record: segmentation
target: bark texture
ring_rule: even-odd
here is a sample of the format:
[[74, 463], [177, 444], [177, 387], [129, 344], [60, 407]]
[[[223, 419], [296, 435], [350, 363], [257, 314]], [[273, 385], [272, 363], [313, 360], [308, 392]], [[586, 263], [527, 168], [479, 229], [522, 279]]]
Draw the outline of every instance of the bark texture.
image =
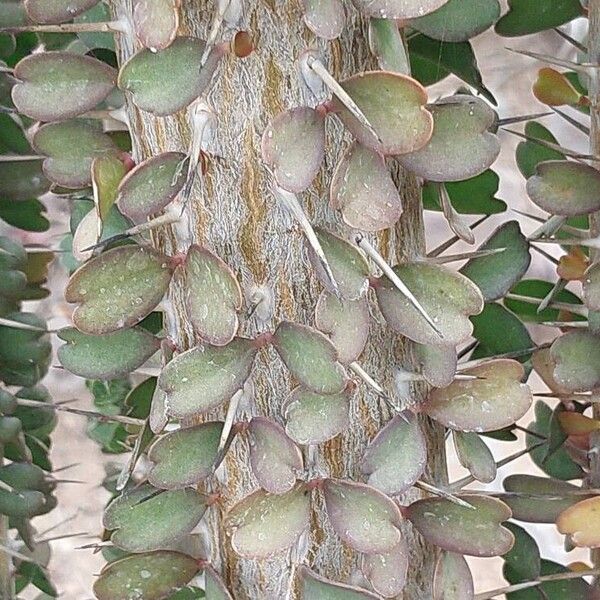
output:
[[[270, 118], [287, 108], [316, 103], [301, 82], [296, 67], [297, 56], [308, 46], [321, 48], [324, 62], [337, 79], [376, 67], [367, 47], [366, 24], [349, 5], [349, 22], [340, 39], [328, 44], [318, 40], [304, 27], [300, 0], [245, 0], [243, 27], [254, 39], [255, 52], [243, 61], [227, 56], [217, 73], [208, 98], [219, 119], [215, 151], [203, 180], [197, 182], [182, 224], [159, 231], [152, 242], [167, 253], [185, 252], [191, 241], [212, 249], [238, 273], [245, 293], [260, 285], [271, 287], [275, 298], [273, 318], [262, 320], [255, 315], [242, 321], [240, 335], [251, 336], [273, 329], [282, 318], [313, 325], [313, 312], [321, 288], [310, 270], [302, 234], [270, 192], [271, 181], [260, 156], [260, 138]], [[287, 554], [265, 561], [243, 560], [233, 552], [223, 526], [223, 516], [228, 508], [257, 487], [249, 468], [247, 442], [238, 435], [211, 490], [223, 493], [223, 502], [210, 508], [205, 518], [207, 555], [238, 600], [297, 598], [293, 580], [294, 565], [305, 561], [321, 574], [339, 581], [361, 583], [357, 554], [342, 544], [332, 531], [319, 500], [313, 509], [311, 533]], [[312, 475], [360, 479], [358, 465], [365, 446], [391, 415], [390, 408], [361, 384], [351, 406], [351, 429], [305, 456]], [[360, 364], [404, 406], [420, 402], [424, 389], [413, 389], [401, 399], [393, 386], [393, 367], [400, 364], [410, 366], [410, 347], [388, 329], [374, 307], [371, 337]], [[404, 203], [404, 214], [397, 227], [371, 240], [392, 263], [418, 255], [425, 249], [419, 183], [395, 168]], [[185, 111], [168, 118], [158, 118], [139, 110], [127, 99], [136, 162], [162, 151], [186, 151], [189, 143], [189, 128]], [[239, 418], [261, 413], [280, 421], [280, 406], [294, 385], [274, 352], [261, 350]], [[324, 165], [312, 188], [300, 198], [311, 220], [346, 236], [351, 233], [328, 204], [328, 187], [334, 167], [350, 138], [336, 119], [328, 119], [328, 145]], [[431, 584], [436, 553], [406, 524], [403, 528], [411, 556], [408, 584], [401, 598], [412, 600], [431, 598]], [[167, 305], [167, 325], [170, 336], [184, 350], [195, 343], [185, 309], [184, 281], [175, 279]], [[205, 0], [182, 0], [180, 35], [206, 36], [214, 4]], [[430, 454], [427, 481], [445, 482], [444, 434], [440, 428], [425, 422]], [[119, 60], [124, 61], [139, 48], [136, 40], [119, 38]], [[113, 0], [114, 14], [131, 13], [131, 0]], [[407, 500], [420, 495], [414, 490]]]

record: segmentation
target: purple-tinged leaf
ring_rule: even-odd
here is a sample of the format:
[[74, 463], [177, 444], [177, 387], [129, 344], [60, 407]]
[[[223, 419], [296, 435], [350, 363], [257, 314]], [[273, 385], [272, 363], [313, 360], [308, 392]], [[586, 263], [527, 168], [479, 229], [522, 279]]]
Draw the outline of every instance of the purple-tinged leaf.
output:
[[178, 355], [165, 366], [160, 375], [158, 385], [166, 394], [166, 404], [169, 415], [176, 418], [188, 418], [215, 408], [233, 396], [244, 384], [251, 372], [257, 348], [252, 339], [235, 338], [228, 345], [221, 347], [206, 345], [200, 345]]
[[148, 482], [155, 487], [166, 489], [175, 489], [194, 485], [203, 480], [211, 474], [216, 457], [223, 426], [223, 422], [206, 422], [199, 425], [170, 432], [159, 438], [149, 449], [148, 457], [154, 464], [148, 475]]
[[465, 180], [481, 174], [495, 161], [500, 151], [500, 144], [496, 135], [488, 131], [496, 121], [496, 114], [485, 102], [471, 95], [455, 95], [438, 101], [429, 107], [434, 119], [433, 133], [428, 143], [420, 150], [400, 157], [399, 161], [404, 167], [427, 180], [440, 182]]
[[[337, 284], [341, 297], [350, 300], [354, 300], [365, 294], [368, 288], [369, 268], [364, 256], [354, 245], [324, 229], [316, 228], [315, 232]], [[335, 293], [335, 290], [331, 289], [331, 283], [320, 263], [310, 247], [308, 251], [310, 261], [316, 274], [320, 281], [330, 292]]]
[[162, 600], [189, 583], [200, 569], [198, 561], [191, 557], [178, 552], [162, 550], [156, 552], [127, 556], [106, 565], [95, 582], [93, 590], [97, 600], [137, 600], [141, 597], [145, 600]]
[[170, 115], [186, 107], [208, 88], [215, 70], [222, 56], [221, 51], [213, 50], [203, 67], [201, 60], [205, 45], [201, 39], [187, 37], [179, 37], [167, 48], [154, 53], [148, 49], [141, 50], [126, 62], [120, 69], [118, 80], [118, 88], [132, 93], [134, 102], [139, 108], [160, 116]]
[[225, 586], [225, 585], [218, 573], [211, 567], [205, 567], [204, 571], [205, 581], [205, 589], [206, 597], [211, 600], [233, 600], [233, 598]]
[[294, 377], [309, 389], [317, 393], [326, 394], [337, 394], [345, 388], [347, 381], [347, 377], [344, 367], [339, 363], [336, 349], [326, 336], [311, 327], [287, 321], [282, 321], [273, 335], [273, 344], [281, 358]]
[[382, 156], [369, 148], [355, 142], [348, 149], [341, 159], [337, 166], [331, 182], [330, 195], [332, 208], [341, 210], [344, 221], [352, 228], [373, 232], [391, 227], [397, 222], [402, 212], [402, 201]]
[[415, 344], [415, 348], [414, 352], [416, 361], [422, 375], [429, 384], [435, 387], [444, 387], [450, 384], [454, 379], [456, 373], [457, 361], [457, 353], [455, 348], [451, 346], [437, 346], [421, 344]]
[[539, 163], [533, 176], [527, 180], [527, 192], [531, 200], [539, 207], [554, 215], [572, 216], [589, 214], [600, 209], [600, 172], [595, 168], [581, 162], [562, 160], [552, 160]]
[[156, 489], [146, 485], [135, 489], [118, 497], [109, 504], [103, 516], [103, 525], [105, 529], [112, 531], [111, 540], [114, 545], [129, 552], [137, 553], [164, 548], [186, 535], [196, 526], [204, 514], [206, 506], [204, 497], [192, 489], [167, 491], [158, 493]]
[[298, 570], [298, 576], [300, 583], [302, 600], [380, 600], [380, 597], [366, 590], [356, 587], [332, 581], [319, 575], [302, 564]]
[[58, 348], [58, 360], [70, 372], [87, 379], [114, 379], [125, 376], [132, 372], [144, 363], [159, 349], [160, 343], [158, 339], [143, 328], [134, 328], [101, 335], [88, 335], [80, 332], [74, 328], [66, 328], [58, 331], [58, 337], [67, 343]]
[[293, 488], [296, 482], [296, 473], [303, 469], [303, 461], [302, 454], [298, 448], [288, 436], [280, 425], [264, 417], [254, 417], [250, 422], [248, 429], [250, 444], [250, 462], [253, 473], [263, 489], [273, 494], [284, 494]]
[[453, 435], [454, 445], [460, 464], [470, 472], [476, 480], [486, 483], [490, 483], [495, 479], [497, 470], [495, 460], [491, 452], [485, 443], [478, 434], [471, 432], [464, 432], [453, 430]]
[[324, 115], [311, 108], [302, 107], [290, 109], [276, 116], [267, 127], [262, 138], [262, 157], [266, 164], [272, 168], [274, 177], [281, 188], [293, 193], [298, 193], [304, 191], [311, 185], [319, 170], [324, 156], [325, 144], [325, 120]]
[[98, 4], [99, 0], [24, 0], [25, 8], [30, 19], [36, 23], [45, 24], [59, 24], [68, 21], [81, 14]]
[[533, 397], [530, 388], [521, 382], [524, 376], [524, 369], [521, 363], [508, 359], [496, 359], [465, 371], [462, 373], [475, 376], [479, 379], [453, 381], [448, 387], [432, 390], [422, 407], [423, 412], [449, 428], [467, 432], [484, 432], [498, 430], [513, 424], [525, 414], [531, 405]]
[[393, 330], [419, 343], [437, 346], [442, 345], [456, 345], [468, 339], [474, 329], [468, 316], [478, 314], [483, 310], [483, 299], [479, 290], [468, 278], [443, 266], [421, 262], [394, 266], [394, 271], [413, 294], [433, 320], [444, 338], [440, 338], [430, 325], [391, 281], [384, 276], [376, 282], [375, 289], [379, 305], [385, 319]]
[[12, 89], [12, 99], [18, 111], [27, 116], [40, 121], [56, 121], [72, 118], [91, 110], [100, 102], [105, 99], [115, 86], [116, 70], [93, 57], [63, 52], [44, 52], [28, 55], [17, 64], [14, 70], [14, 77], [19, 80]]
[[553, 377], [560, 386], [572, 392], [583, 392], [592, 390], [600, 386], [600, 337], [589, 331], [572, 331], [558, 337], [553, 343], [550, 350], [550, 359], [554, 365]]
[[188, 313], [195, 332], [199, 337], [214, 345], [223, 346], [229, 343], [237, 333], [239, 322], [237, 313], [241, 310], [243, 298], [239, 284], [233, 273], [224, 261], [204, 248], [193, 244], [188, 251], [184, 267], [185, 271]]
[[349, 400], [347, 391], [338, 394], [328, 395], [317, 394], [299, 386], [294, 389], [285, 401], [282, 407], [282, 411], [286, 422], [286, 432], [297, 444], [319, 444], [329, 440], [348, 428], [349, 424]]
[[368, 475], [368, 484], [390, 495], [396, 495], [405, 492], [417, 481], [424, 471], [427, 460], [427, 451], [425, 439], [416, 417], [406, 410], [402, 415], [397, 415], [376, 435], [367, 448], [363, 456], [360, 468], [363, 474]]
[[122, 160], [117, 156], [108, 154], [103, 156], [98, 157], [93, 160], [91, 169], [92, 181], [95, 209], [99, 219], [103, 223], [106, 219], [117, 198], [117, 193], [118, 187], [126, 172], [126, 168]]
[[385, 598], [390, 598], [398, 596], [404, 589], [409, 562], [409, 551], [405, 541], [401, 539], [398, 545], [385, 554], [377, 554], [363, 555], [361, 561], [361, 570], [376, 592]]
[[110, 137], [104, 133], [100, 122], [79, 119], [41, 125], [35, 132], [32, 141], [33, 148], [39, 153], [47, 156], [43, 163], [43, 169], [46, 176], [56, 184], [66, 188], [77, 189], [91, 185], [91, 168], [94, 158], [108, 154], [116, 154], [118, 150]]
[[230, 510], [226, 518], [226, 526], [232, 532], [231, 543], [235, 552], [243, 557], [257, 559], [267, 558], [290, 547], [309, 528], [310, 508], [310, 494], [305, 483], [299, 483], [291, 490], [282, 495], [270, 494], [260, 489], [243, 499]]
[[417, 501], [407, 507], [405, 515], [422, 535], [431, 543], [451, 552], [482, 557], [500, 556], [510, 550], [514, 542], [514, 535], [500, 524], [511, 517], [511, 510], [502, 502], [492, 497], [465, 494], [460, 497], [475, 508], [464, 507], [444, 498], [429, 498]]
[[423, 16], [436, 10], [445, 4], [449, 0], [356, 0], [355, 4], [359, 11], [368, 16], [377, 17], [385, 19], [411, 19]]
[[472, 574], [464, 557], [460, 554], [449, 552], [443, 552], [440, 555], [436, 564], [433, 583], [433, 600], [473, 600], [474, 596], [474, 586]]
[[561, 513], [587, 497], [579, 494], [581, 488], [570, 483], [552, 478], [522, 474], [516, 474], [506, 477], [503, 481], [503, 487], [508, 493], [500, 498], [512, 509], [513, 518], [520, 521], [535, 523], [555, 523]]
[[76, 327], [83, 332], [98, 335], [134, 326], [148, 315], [159, 304], [167, 289], [173, 273], [166, 257], [153, 250], [136, 246], [122, 246], [105, 252], [81, 266], [71, 277], [65, 291], [66, 302], [79, 303], [73, 314], [73, 321]]
[[133, 23], [136, 36], [143, 46], [153, 51], [165, 49], [175, 40], [179, 23], [179, 14], [180, 0], [134, 0], [133, 9]]
[[357, 360], [362, 353], [368, 338], [370, 319], [368, 303], [365, 297], [354, 300], [343, 300], [324, 290], [319, 297], [315, 311], [315, 324], [318, 329], [329, 336], [338, 353], [338, 359], [342, 364], [347, 365]]
[[314, 34], [321, 38], [328, 40], [332, 40], [338, 37], [342, 33], [345, 23], [345, 12], [343, 4], [340, 0], [303, 0], [304, 13], [303, 18], [306, 25]]
[[551, 348], [545, 347], [537, 350], [532, 354], [531, 361], [534, 370], [548, 388], [552, 391], [557, 393], [566, 395], [570, 393], [571, 390], [561, 385], [556, 381], [554, 373], [556, 365], [552, 357]]
[[381, 71], [372, 71], [355, 75], [341, 82], [342, 86], [362, 111], [377, 133], [382, 143], [377, 142], [373, 137], [334, 95], [333, 106], [346, 126], [359, 142], [385, 155], [398, 155], [416, 151], [424, 146], [430, 140], [433, 130], [433, 117], [425, 107], [427, 100], [427, 93], [424, 87], [415, 80], [405, 75]]
[[136, 221], [140, 221], [151, 215], [160, 211], [178, 196], [185, 183], [185, 169], [179, 168], [186, 155], [178, 152], [166, 152], [154, 156], [139, 164], [126, 175], [119, 186], [118, 204], [123, 213]]
[[331, 479], [325, 479], [322, 489], [328, 516], [333, 527], [340, 538], [355, 550], [369, 554], [380, 554], [388, 552], [398, 545], [401, 539], [401, 534], [398, 528], [402, 519], [398, 506], [388, 497], [376, 489], [368, 485], [350, 481]]

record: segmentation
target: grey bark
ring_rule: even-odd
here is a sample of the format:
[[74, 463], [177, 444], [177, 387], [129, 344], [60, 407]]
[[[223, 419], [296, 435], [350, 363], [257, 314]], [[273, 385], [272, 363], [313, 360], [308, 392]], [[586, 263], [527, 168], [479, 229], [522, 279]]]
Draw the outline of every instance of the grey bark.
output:
[[[273, 329], [282, 318], [313, 325], [313, 311], [321, 289], [308, 264], [303, 236], [271, 194], [271, 179], [260, 158], [260, 137], [271, 117], [288, 108], [308, 103], [297, 73], [295, 60], [307, 46], [320, 47], [326, 65], [337, 79], [376, 67], [365, 39], [366, 24], [349, 5], [349, 23], [340, 39], [327, 44], [316, 40], [303, 25], [300, 0], [245, 0], [244, 27], [254, 39], [255, 52], [243, 61], [228, 56], [218, 70], [208, 100], [219, 116], [216, 155], [210, 159], [206, 176], [195, 185], [184, 228], [165, 228], [154, 236], [153, 244], [168, 253], [185, 252], [191, 239], [213, 250], [238, 273], [245, 291], [258, 284], [272, 287], [276, 300], [274, 317], [265, 323], [253, 318], [241, 322], [240, 335], [251, 336]], [[257, 487], [248, 467], [248, 447], [243, 439], [236, 439], [225, 461], [224, 475], [209, 488], [223, 493], [223, 502], [212, 507], [205, 517], [209, 559], [224, 578], [236, 599], [295, 598], [293, 564], [305, 561], [323, 575], [344, 582], [358, 581], [358, 556], [334, 536], [319, 500], [314, 507], [310, 535], [289, 553], [266, 561], [244, 560], [233, 553], [222, 523], [226, 510]], [[312, 474], [362, 480], [357, 466], [367, 443], [392, 414], [384, 402], [361, 385], [351, 407], [351, 430], [320, 446], [315, 453]], [[392, 263], [417, 255], [425, 249], [419, 186], [415, 180], [394, 167], [402, 194], [405, 212], [397, 227], [371, 240]], [[171, 150], [186, 151], [190, 137], [185, 112], [163, 119], [138, 110], [128, 98], [127, 107], [131, 123], [135, 161], [140, 161], [156, 153]], [[350, 137], [335, 119], [328, 119], [328, 149], [323, 167], [310, 191], [302, 195], [303, 206], [314, 223], [323, 224], [347, 237], [350, 232], [328, 205], [328, 188], [332, 171]], [[280, 421], [279, 408], [293, 384], [273, 351], [262, 351], [252, 376], [252, 400], [244, 406], [239, 418], [261, 413]], [[369, 345], [360, 363], [374, 378], [394, 394], [392, 374], [394, 365], [410, 366], [410, 350], [405, 342], [386, 328], [381, 317], [375, 311]], [[431, 583], [436, 553], [408, 524], [402, 529], [410, 549], [411, 564], [403, 599], [408, 600], [431, 598]], [[184, 350], [195, 343], [184, 305], [184, 281], [174, 280], [167, 306], [167, 328], [174, 341]], [[202, 0], [182, 0], [180, 35], [205, 36], [214, 4]], [[429, 447], [428, 481], [442, 483], [446, 480], [443, 430], [424, 420]], [[136, 40], [120, 38], [119, 60], [126, 60], [138, 47]], [[112, 0], [115, 13], [131, 12], [131, 0]], [[419, 387], [397, 402], [418, 403], [425, 391]], [[415, 489], [403, 501], [420, 497]]]

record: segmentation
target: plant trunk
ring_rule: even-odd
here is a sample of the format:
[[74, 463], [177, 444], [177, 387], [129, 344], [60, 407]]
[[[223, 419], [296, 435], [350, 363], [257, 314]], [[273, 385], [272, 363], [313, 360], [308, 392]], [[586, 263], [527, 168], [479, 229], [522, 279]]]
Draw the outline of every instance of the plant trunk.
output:
[[[271, 180], [260, 156], [260, 137], [270, 119], [287, 108], [310, 104], [296, 71], [296, 58], [308, 46], [320, 47], [324, 62], [337, 79], [376, 67], [366, 41], [366, 23], [349, 7], [349, 23], [340, 39], [326, 44], [315, 39], [303, 25], [300, 0], [246, 0], [244, 27], [254, 40], [255, 52], [245, 60], [225, 57], [207, 99], [218, 115], [216, 156], [209, 157], [207, 174], [198, 180], [181, 224], [157, 232], [152, 243], [169, 254], [186, 251], [190, 243], [199, 243], [214, 251], [238, 273], [245, 291], [256, 285], [271, 286], [276, 298], [275, 313], [271, 322], [258, 322], [254, 317], [242, 322], [239, 335], [252, 336], [273, 329], [282, 318], [313, 325], [313, 313], [320, 289], [307, 261], [303, 235], [270, 192]], [[221, 493], [224, 501], [211, 507], [204, 518], [208, 559], [222, 575], [237, 600], [297, 598], [293, 580], [294, 565], [305, 561], [323, 575], [342, 582], [358, 581], [358, 555], [342, 544], [332, 531], [320, 501], [315, 502], [310, 534], [286, 555], [265, 561], [244, 560], [233, 552], [222, 523], [226, 510], [257, 487], [249, 468], [247, 444], [238, 437], [229, 451], [221, 474], [210, 490]], [[351, 429], [305, 456], [312, 476], [331, 476], [360, 480], [359, 462], [366, 444], [392, 415], [384, 401], [360, 385], [351, 407]], [[392, 263], [419, 255], [425, 250], [419, 183], [394, 166], [404, 202], [404, 214], [396, 227], [371, 240]], [[138, 109], [127, 99], [135, 162], [164, 151], [188, 151], [189, 129], [185, 112], [166, 118], [157, 118]], [[281, 422], [280, 407], [293, 385], [273, 351], [262, 351], [252, 375], [252, 400], [241, 405], [238, 420], [253, 414], [268, 415]], [[312, 222], [347, 235], [340, 217], [328, 205], [328, 188], [334, 166], [349, 138], [338, 121], [328, 120], [328, 149], [323, 167], [311, 189], [300, 198]], [[393, 368], [400, 364], [410, 368], [410, 346], [386, 327], [381, 317], [375, 313], [369, 344], [360, 364], [394, 397]], [[407, 525], [402, 529], [410, 550], [409, 580], [402, 598], [412, 600], [431, 597], [431, 584], [437, 552]], [[182, 281], [175, 278], [166, 304], [167, 332], [182, 350], [195, 344], [184, 304], [185, 292]], [[180, 35], [206, 36], [214, 4], [203, 0], [182, 0]], [[424, 426], [429, 445], [429, 464], [425, 480], [444, 485], [446, 476], [443, 429], [427, 421]], [[123, 61], [140, 48], [136, 41], [117, 35], [119, 59]], [[425, 390], [416, 387], [405, 397], [394, 399], [403, 406], [419, 403]], [[112, 0], [116, 17], [124, 11], [131, 13], [131, 0]], [[414, 489], [405, 499], [415, 499], [421, 493]]]

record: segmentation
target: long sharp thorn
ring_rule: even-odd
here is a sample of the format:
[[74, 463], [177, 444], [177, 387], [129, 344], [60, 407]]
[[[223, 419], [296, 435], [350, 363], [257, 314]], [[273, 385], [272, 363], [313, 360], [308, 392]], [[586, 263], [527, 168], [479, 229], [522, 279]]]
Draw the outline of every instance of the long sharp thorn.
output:
[[12, 493], [16, 491], [14, 488], [7, 483], [1, 480], [0, 481], [0, 489], [2, 489], [8, 492]]
[[560, 277], [552, 288], [539, 304], [536, 311], [538, 315], [539, 314], [550, 305], [553, 301], [557, 294], [564, 290], [568, 282]]
[[468, 244], [473, 245], [475, 242], [475, 235], [463, 216], [458, 213], [454, 208], [450, 200], [450, 197], [444, 184], [441, 184], [436, 184], [439, 198], [443, 213], [452, 231], [462, 240]]
[[581, 73], [589, 74], [589, 70], [599, 68], [600, 65], [589, 63], [577, 63], [564, 59], [557, 58], [553, 56], [522, 50], [510, 48], [505, 48], [511, 52], [532, 58], [546, 63], [568, 68]]
[[324, 270], [329, 280], [336, 297], [340, 295], [338, 286], [328, 261], [312, 226], [295, 195], [274, 184], [274, 193], [288, 211], [295, 219], [303, 231], [306, 237], [308, 242]]
[[366, 252], [388, 278], [399, 291], [408, 299], [411, 304], [421, 315], [442, 340], [444, 336], [436, 325], [434, 321], [417, 299], [391, 268], [384, 259], [366, 239], [363, 235], [356, 235], [356, 241], [357, 245]]
[[[144, 450], [152, 439], [152, 433], [149, 427], [148, 420], [146, 420], [145, 424], [140, 430], [136, 438], [133, 449], [128, 461], [125, 464], [117, 479], [116, 486], [115, 485], [117, 491], [122, 491], [126, 486], [130, 478], [133, 473], [138, 460]], [[148, 431], [151, 434], [149, 440], [147, 436]]]
[[[428, 258], [437, 257], [461, 239], [455, 235], [449, 239], [441, 244], [437, 247], [430, 251], [427, 255]], [[491, 214], [489, 214], [481, 217], [481, 218], [471, 225], [471, 229], [473, 230], [480, 225], [490, 218]]]
[[108, 32], [106, 33], [122, 32], [126, 31], [127, 23], [120, 21], [111, 21], [107, 22], [79, 23], [67, 23], [54, 25], [52, 24], [36, 24], [21, 26], [0, 28], [0, 33], [7, 34], [16, 34], [32, 32], [39, 33], [101, 33]]
[[588, 321], [547, 321], [539, 323], [540, 325], [548, 327], [563, 328], [574, 328], [581, 329], [588, 328]]
[[502, 128], [502, 130], [526, 140], [556, 151], [566, 155], [567, 156], [580, 160], [600, 161], [600, 157], [593, 155], [580, 153], [551, 142], [510, 129], [506, 128]]
[[221, 434], [216, 455], [220, 457], [228, 445], [228, 441], [238, 410], [240, 402], [244, 394], [243, 389], [240, 389], [234, 394], [229, 403], [223, 427]]
[[[517, 294], [509, 293], [506, 298], [540, 306], [549, 307], [560, 310], [564, 310], [581, 316], [588, 316], [588, 308], [582, 305], [560, 302], [554, 302], [552, 301], [548, 304], [543, 304], [546, 299], [541, 299]], [[563, 279], [558, 281], [564, 281]]]
[[588, 53], [587, 47], [583, 44], [569, 35], [558, 27], [555, 27], [554, 30], [556, 33], [580, 51], [586, 54]]
[[37, 332], [49, 333], [49, 330], [39, 327], [13, 320], [2, 317], [0, 317], [0, 326], [9, 327], [9, 328], [18, 329]]
[[415, 483], [415, 487], [446, 499], [459, 506], [473, 510], [475, 510], [474, 506], [466, 501], [458, 497], [449, 491], [441, 489], [435, 486], [420, 480]]
[[464, 370], [476, 367], [492, 360], [508, 358], [519, 358], [527, 355], [543, 347], [543, 345], [538, 346], [533, 346], [528, 348], [510, 352], [503, 353], [495, 355], [458, 363], [457, 368], [459, 370]]
[[9, 162], [17, 162], [30, 161], [45, 160], [46, 157], [42, 155], [0, 155], [0, 163]]
[[599, 237], [589, 238], [573, 238], [557, 239], [553, 238], [549, 239], [538, 239], [533, 241], [537, 243], [551, 244], [569, 246], [584, 246], [597, 249], [600, 249], [600, 235]]
[[225, 14], [230, 4], [230, 0], [221, 0], [216, 2], [216, 7], [207, 38], [205, 48], [201, 58], [201, 67], [204, 66], [214, 45], [223, 22]]
[[[523, 211], [511, 207], [510, 210], [515, 213], [533, 220], [539, 223], [544, 223], [548, 221], [548, 218]], [[588, 236], [587, 230], [578, 229], [569, 225], [563, 224], [560, 229], [564, 232], [569, 233], [572, 235], [584, 238]]]
[[500, 127], [511, 124], [513, 124], [537, 119], [552, 115], [552, 112], [542, 112], [544, 113], [539, 113], [498, 119], [496, 123], [497, 126]]
[[552, 107], [552, 110], [570, 124], [580, 131], [586, 135], [590, 136], [590, 128], [580, 122], [561, 110], [556, 107]]
[[533, 232], [528, 236], [528, 240], [531, 241], [537, 240], [544, 236], [552, 236], [563, 226], [566, 221], [566, 217], [557, 215], [554, 215], [545, 220], [542, 220], [542, 224]]
[[363, 368], [357, 361], [350, 363], [349, 367], [366, 385], [372, 389], [378, 394], [382, 396], [386, 395], [384, 390]]
[[172, 224], [178, 221], [179, 217], [169, 213], [165, 213], [146, 222], [132, 227], [121, 233], [102, 240], [97, 243], [83, 249], [82, 252], [88, 252], [125, 239], [135, 236], [158, 227]]
[[360, 123], [377, 141], [380, 146], [383, 143], [376, 131], [362, 111], [340, 84], [336, 81], [323, 64], [317, 57], [311, 55], [307, 57], [307, 64], [321, 79], [326, 86], [332, 91], [351, 113]]
[[11, 557], [16, 558], [25, 562], [31, 563], [36, 565], [44, 571], [47, 572], [47, 568], [41, 563], [32, 558], [25, 555], [2, 544], [0, 544], [0, 552], [3, 552]]
[[453, 255], [449, 255], [436, 257], [425, 257], [423, 261], [436, 264], [444, 264], [466, 260], [498, 254], [503, 252], [507, 249], [503, 247], [501, 248], [484, 249], [475, 251], [461, 253]]

